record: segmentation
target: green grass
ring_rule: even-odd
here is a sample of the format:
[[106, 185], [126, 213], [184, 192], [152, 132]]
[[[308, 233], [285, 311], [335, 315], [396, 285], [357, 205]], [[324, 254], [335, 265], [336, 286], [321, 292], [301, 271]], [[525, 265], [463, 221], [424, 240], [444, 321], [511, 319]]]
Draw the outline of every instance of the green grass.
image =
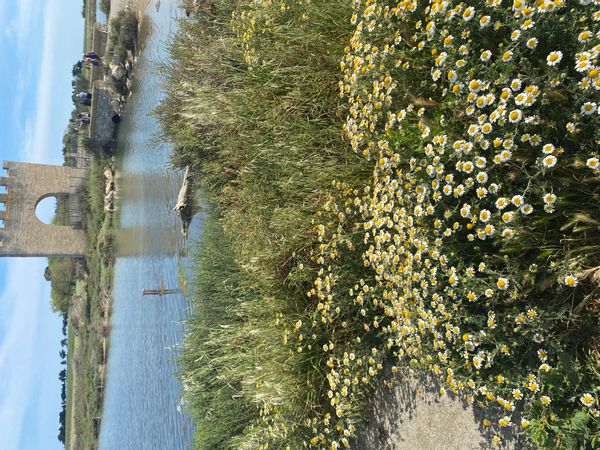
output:
[[99, 417], [102, 413], [103, 390], [100, 366], [106, 364], [103, 355], [103, 348], [105, 316], [102, 296], [110, 292], [112, 281], [112, 241], [111, 236], [112, 216], [104, 213], [104, 185], [103, 170], [108, 160], [95, 156], [91, 166], [86, 191], [87, 199], [81, 203], [85, 217], [84, 226], [87, 238], [86, 259], [86, 275], [73, 280], [74, 290], [70, 303], [68, 315], [69, 319], [67, 388], [66, 435], [65, 449], [93, 449], [97, 447]]
[[[201, 273], [194, 285], [200, 296], [195, 304], [197, 314], [188, 323], [188, 333], [184, 345], [186, 349], [181, 360], [185, 372], [183, 376], [184, 386], [194, 386], [197, 382], [210, 383], [210, 388], [205, 390], [194, 389], [194, 394], [189, 397], [191, 409], [197, 420], [196, 442], [199, 448], [229, 448], [231, 438], [242, 433], [247, 424], [258, 418], [256, 409], [244, 393], [243, 380], [239, 370], [248, 363], [247, 358], [256, 344], [250, 333], [243, 338], [238, 327], [243, 327], [246, 306], [252, 303], [252, 297], [239, 289], [243, 281], [243, 275], [237, 266], [218, 220], [213, 216], [208, 216], [204, 228], [204, 244], [198, 257], [198, 266]], [[235, 298], [234, 292], [238, 292], [243, 296]], [[242, 350], [232, 351], [236, 347]]]
[[181, 374], [197, 425], [196, 449], [257, 448], [269, 441], [271, 448], [300, 447], [307, 436], [301, 424], [322, 409], [319, 399], [324, 382], [323, 361], [318, 352], [292, 353], [282, 342], [282, 318], [301, 318], [307, 305], [305, 296], [312, 274], [291, 275], [291, 270], [312, 247], [311, 236], [313, 214], [325, 200], [334, 180], [340, 177], [358, 182], [369, 175], [357, 157], [347, 152], [339, 131], [343, 119], [337, 92], [336, 74], [349, 31], [350, 6], [342, 0], [315, 7], [309, 5], [303, 11], [314, 20], [302, 21], [300, 9], [278, 15], [269, 36], [264, 62], [249, 71], [241, 61], [244, 56], [227, 24], [236, 3], [216, 1], [198, 14], [198, 22], [184, 22], [170, 50], [174, 63], [165, 69], [170, 95], [157, 111], [167, 133], [178, 149], [173, 157], [174, 165], [191, 166], [196, 182], [211, 205], [197, 267], [195, 294], [196, 315], [189, 323]]
[[94, 30], [96, 22], [96, 8], [97, 0], [86, 0], [85, 4], [84, 19], [84, 29], [83, 52], [89, 51], [92, 49]]
[[181, 263], [179, 261], [177, 271], [178, 269], [178, 282], [184, 296], [187, 297], [189, 296], [189, 287], [187, 277], [185, 270], [185, 269]]

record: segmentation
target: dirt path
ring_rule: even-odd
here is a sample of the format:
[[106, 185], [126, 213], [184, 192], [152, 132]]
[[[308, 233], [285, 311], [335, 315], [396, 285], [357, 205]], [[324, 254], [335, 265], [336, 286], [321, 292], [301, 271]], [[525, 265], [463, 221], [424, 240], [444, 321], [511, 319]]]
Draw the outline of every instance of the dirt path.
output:
[[[427, 376], [418, 376], [398, 373], [395, 378], [399, 380], [393, 388], [382, 386], [374, 393], [372, 411], [368, 420], [368, 424], [359, 435], [352, 447], [361, 450], [476, 450], [496, 448], [507, 450], [524, 449], [523, 443], [518, 443], [511, 435], [503, 435], [503, 444], [499, 447], [493, 447], [491, 440], [493, 436], [491, 430], [484, 430], [481, 424], [484, 417], [482, 412], [468, 405], [458, 397], [439, 394], [440, 385], [432, 378]], [[497, 418], [487, 416], [493, 423], [497, 423]]]

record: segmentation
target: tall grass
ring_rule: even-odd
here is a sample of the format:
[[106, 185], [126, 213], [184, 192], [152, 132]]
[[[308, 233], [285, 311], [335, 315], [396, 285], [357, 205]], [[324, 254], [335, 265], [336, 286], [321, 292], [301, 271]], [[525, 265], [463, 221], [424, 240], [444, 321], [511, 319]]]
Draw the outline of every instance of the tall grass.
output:
[[291, 278], [290, 271], [311, 245], [312, 218], [335, 179], [358, 180], [367, 175], [357, 157], [347, 152], [340, 133], [343, 116], [339, 103], [337, 76], [339, 61], [348, 38], [350, 7], [346, 1], [335, 0], [317, 7], [307, 3], [303, 9], [273, 10], [275, 20], [271, 22], [260, 62], [249, 68], [244, 62], [244, 49], [229, 24], [233, 13], [240, 14], [246, 2], [211, 1], [192, 21], [184, 21], [171, 47], [172, 64], [165, 68], [168, 96], [157, 112], [166, 132], [177, 148], [172, 163], [181, 166], [189, 165], [213, 212], [206, 226], [198, 264], [195, 318], [190, 321], [183, 360], [182, 379], [197, 423], [196, 448], [258, 448], [269, 442], [272, 448], [300, 447], [306, 437], [303, 426], [314, 409], [319, 408], [324, 376], [320, 354], [291, 352], [282, 342], [283, 317], [300, 317], [307, 305], [305, 296], [312, 274]]

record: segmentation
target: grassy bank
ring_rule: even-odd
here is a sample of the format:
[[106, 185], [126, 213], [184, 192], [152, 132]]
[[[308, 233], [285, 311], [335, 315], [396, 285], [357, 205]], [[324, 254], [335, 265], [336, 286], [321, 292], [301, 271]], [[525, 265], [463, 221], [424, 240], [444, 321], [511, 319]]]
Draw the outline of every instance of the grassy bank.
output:
[[96, 449], [102, 410], [103, 389], [106, 358], [104, 349], [108, 338], [108, 323], [113, 264], [111, 231], [112, 225], [112, 215], [104, 212], [104, 189], [105, 183], [103, 172], [109, 161], [103, 157], [93, 157], [82, 205], [87, 242], [85, 261], [76, 261], [80, 268], [69, 280], [72, 285], [68, 298], [59, 304], [66, 304], [68, 319], [67, 397], [66, 406], [66, 430], [65, 449]]
[[84, 29], [83, 52], [91, 51], [93, 41], [94, 29], [96, 24], [96, 20], [97, 0], [87, 0], [84, 2], [82, 14], [84, 19]]
[[73, 407], [74, 377], [73, 371], [74, 365], [74, 358], [70, 357], [70, 355], [74, 355], [75, 349], [75, 337], [73, 329], [70, 325], [69, 327], [67, 336], [68, 342], [68, 349], [67, 353], [68, 357], [67, 362], [66, 398], [65, 421], [65, 449], [72, 449], [71, 444], [74, 440], [74, 411]]
[[337, 448], [350, 446], [372, 386], [390, 365], [392, 374], [407, 366], [437, 374], [445, 388], [490, 411], [482, 424], [492, 441], [499, 444], [506, 429], [518, 428], [539, 448], [592, 448], [600, 441], [598, 399], [600, 348], [598, 286], [600, 258], [597, 96], [597, 6], [539, 1], [535, 8], [489, 0], [485, 6], [406, 2], [386, 7], [376, 2], [208, 2], [192, 21], [184, 22], [170, 49], [174, 64], [165, 68], [169, 95], [157, 113], [177, 148], [173, 163], [190, 166], [212, 210], [198, 261], [196, 295], [197, 316], [189, 323], [181, 376], [197, 423], [196, 448]]
[[[113, 164], [95, 142], [85, 137], [87, 129], [77, 129], [71, 125], [64, 141], [71, 142], [76, 133], [78, 155], [90, 158], [91, 164], [87, 182], [80, 203], [86, 240], [86, 256], [80, 259], [62, 258], [49, 258], [54, 309], [68, 315], [67, 395], [65, 421], [65, 449], [97, 449], [101, 421], [109, 331], [113, 269], [113, 245], [112, 238], [113, 214], [105, 208], [108, 182], [103, 172]], [[134, 47], [137, 31], [137, 20], [133, 13], [122, 12], [113, 23], [113, 28], [109, 37], [110, 45], [105, 58], [106, 63], [117, 53], [121, 54]], [[91, 51], [93, 33], [96, 23], [96, 0], [84, 2], [85, 29], [84, 36], [84, 51]], [[74, 72], [74, 93], [90, 87], [92, 70]], [[65, 225], [68, 218], [67, 204], [60, 204], [56, 214]], [[83, 106], [76, 100], [76, 107], [71, 117], [72, 124]], [[102, 1], [104, 6], [110, 3]]]
[[[197, 419], [199, 448], [257, 448], [269, 441], [302, 445], [303, 433], [297, 433], [312, 409], [320, 410], [320, 387], [325, 382], [318, 355], [293, 352], [281, 344], [281, 326], [276, 317], [301, 317], [306, 307], [305, 294], [313, 274], [301, 274], [292, 282], [289, 272], [309, 250], [313, 216], [337, 177], [357, 180], [368, 177], [358, 158], [347, 151], [339, 135], [344, 115], [339, 107], [336, 74], [350, 28], [350, 9], [345, 2], [335, 1], [324, 9], [314, 8], [316, 22], [303, 21], [296, 10], [282, 13], [273, 27], [269, 61], [249, 72], [245, 66], [243, 50], [234, 44], [238, 38], [226, 25], [233, 10], [230, 2], [215, 2], [212, 9], [198, 13], [198, 21], [186, 22], [171, 51], [178, 64], [168, 69], [171, 95], [158, 111], [179, 149], [173, 158], [178, 165], [189, 165], [219, 220], [212, 218], [207, 228], [199, 279], [198, 318], [190, 326], [183, 363], [185, 369], [184, 378]], [[291, 19], [299, 28], [284, 26]]]

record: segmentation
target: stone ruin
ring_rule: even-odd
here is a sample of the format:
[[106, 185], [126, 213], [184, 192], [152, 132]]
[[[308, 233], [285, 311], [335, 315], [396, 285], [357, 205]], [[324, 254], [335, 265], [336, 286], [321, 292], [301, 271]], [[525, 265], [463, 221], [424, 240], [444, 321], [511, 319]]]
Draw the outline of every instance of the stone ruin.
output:
[[[80, 196], [89, 170], [81, 168], [3, 161], [3, 168], [6, 172], [0, 179], [0, 186], [4, 186], [0, 192], [0, 214], [0, 257], [84, 256], [86, 247], [85, 235], [81, 227]], [[68, 200], [70, 225], [64, 226], [44, 224], [36, 215], [36, 207], [44, 198], [66, 196]]]

